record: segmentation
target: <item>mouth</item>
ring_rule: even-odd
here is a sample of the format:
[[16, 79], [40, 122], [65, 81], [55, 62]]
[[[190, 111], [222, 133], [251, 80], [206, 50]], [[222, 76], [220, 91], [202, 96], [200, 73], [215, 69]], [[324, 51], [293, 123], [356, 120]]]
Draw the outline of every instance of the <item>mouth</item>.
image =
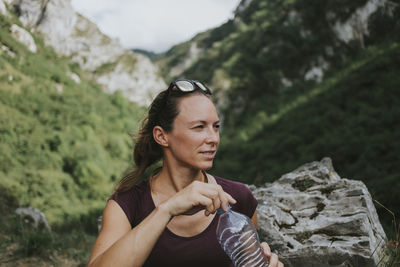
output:
[[216, 154], [216, 150], [211, 150], [207, 151], [203, 151], [199, 153], [201, 154], [207, 158], [212, 158], [210, 159], [214, 158], [215, 154]]

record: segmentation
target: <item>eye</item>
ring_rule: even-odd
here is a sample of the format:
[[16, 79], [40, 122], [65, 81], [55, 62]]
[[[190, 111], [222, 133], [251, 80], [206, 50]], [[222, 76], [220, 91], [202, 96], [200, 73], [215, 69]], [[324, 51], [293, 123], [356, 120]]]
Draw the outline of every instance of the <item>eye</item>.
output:
[[204, 127], [204, 125], [198, 125], [194, 126], [194, 129], [203, 129]]
[[219, 126], [221, 125], [217, 124], [213, 126], [215, 127], [213, 128], [219, 129], [221, 127]]

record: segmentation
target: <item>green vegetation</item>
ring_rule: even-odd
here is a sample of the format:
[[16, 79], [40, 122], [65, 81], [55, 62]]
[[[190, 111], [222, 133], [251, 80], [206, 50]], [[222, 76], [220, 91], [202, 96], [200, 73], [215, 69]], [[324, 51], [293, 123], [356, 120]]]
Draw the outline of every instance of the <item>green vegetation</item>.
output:
[[156, 58], [160, 55], [154, 52], [150, 51], [149, 51], [142, 49], [132, 49], [132, 53], [133, 52], [147, 56], [148, 58], [152, 60], [156, 59]]
[[72, 227], [67, 231], [64, 229], [53, 229], [52, 233], [45, 231], [39, 231], [34, 229], [28, 224], [22, 221], [14, 215], [5, 215], [0, 222], [1, 229], [0, 256], [0, 266], [19, 266], [23, 265], [32, 266], [42, 266], [46, 263], [50, 266], [86, 266], [90, 252], [96, 237], [95, 234], [79, 227]]
[[392, 231], [393, 235], [389, 239], [387, 243], [383, 245], [383, 257], [381, 258], [381, 262], [377, 265], [382, 266], [389, 267], [394, 266], [398, 266], [400, 263], [400, 224], [396, 221], [396, 217], [394, 213], [388, 209], [378, 201], [375, 200], [376, 203], [378, 207], [380, 207], [388, 212], [392, 217]]
[[[366, 0], [347, 2], [342, 1], [294, 0], [253, 0], [247, 8], [237, 12], [234, 20], [228, 23], [230, 27], [220, 27], [207, 32], [223, 31], [219, 38], [202, 43], [207, 49], [181, 76], [201, 80], [210, 86], [216, 94], [223, 123], [223, 129], [220, 150], [215, 163], [215, 173], [249, 183], [259, 184], [272, 181], [302, 164], [328, 156], [332, 158], [334, 166], [341, 176], [364, 181], [373, 196], [396, 214], [400, 215], [400, 164], [400, 129], [397, 122], [400, 114], [400, 81], [398, 73], [400, 58], [399, 36], [400, 28], [400, 10], [398, 2], [392, 2], [380, 7], [368, 20], [369, 33], [348, 43], [339, 40], [333, 26], [338, 22], [345, 22], [359, 8], [367, 4]], [[320, 82], [305, 79], [306, 72], [316, 67], [322, 67], [324, 74]], [[393, 235], [390, 224], [391, 219], [379, 205], [378, 212], [388, 234]], [[229, 80], [229, 89], [223, 88], [221, 78]], [[182, 60], [186, 54], [181, 50], [174, 60]]]
[[[397, 124], [400, 117], [400, 43], [400, 7], [395, 0], [381, 7], [370, 18], [368, 24], [369, 34], [347, 43], [338, 39], [333, 27], [336, 21], [344, 22], [368, 0], [345, 1], [295, 0], [253, 0], [247, 8], [237, 12], [236, 17], [220, 27], [199, 34], [191, 40], [176, 46], [163, 55], [152, 55], [161, 66], [164, 77], [169, 80], [170, 69], [184, 61], [193, 41], [203, 51], [180, 76], [203, 81], [213, 89], [223, 121], [223, 129], [220, 150], [213, 170], [216, 174], [248, 183], [260, 184], [272, 181], [302, 164], [329, 156], [340, 176], [364, 181], [373, 197], [386, 207], [376, 206], [386, 232], [393, 241], [386, 247], [394, 261], [399, 259], [398, 231], [393, 229], [387, 209], [400, 216], [400, 129]], [[119, 93], [107, 96], [78, 66], [45, 46], [40, 38], [34, 36], [38, 49], [36, 54], [31, 53], [11, 36], [9, 30], [12, 23], [20, 24], [17, 19], [0, 17], [0, 42], [6, 49], [0, 50], [0, 210], [4, 215], [0, 221], [0, 251], [11, 248], [15, 255], [26, 257], [33, 255], [48, 255], [48, 261], [56, 263], [65, 258], [73, 258], [75, 266], [86, 261], [95, 236], [97, 218], [122, 171], [128, 167], [132, 146], [129, 133], [135, 133], [145, 110], [130, 103]], [[11, 214], [17, 206], [31, 206], [42, 209], [52, 226], [53, 234], [39, 236]], [[324, 74], [320, 81], [304, 79], [309, 70], [322, 66]], [[107, 64], [98, 68], [97, 73], [110, 72], [115, 64]], [[81, 83], [77, 84], [68, 76], [72, 71], [81, 77]], [[295, 185], [303, 190], [311, 185], [307, 180]], [[300, 233], [299, 241], [308, 233]], [[7, 264], [14, 260], [6, 257]], [[0, 265], [4, 258], [0, 253]]]
[[[114, 184], [131, 160], [132, 141], [129, 135], [136, 132], [140, 121], [144, 114], [144, 110], [133, 103], [129, 103], [119, 92], [110, 95], [103, 93], [99, 85], [87, 78], [87, 74], [79, 69], [77, 65], [58, 55], [51, 49], [45, 46], [40, 38], [34, 36], [38, 49], [37, 53], [33, 54], [11, 36], [9, 29], [11, 24], [19, 23], [17, 19], [0, 16], [0, 45], [7, 48], [0, 53], [0, 208], [2, 214], [0, 238], [0, 245], [8, 247], [15, 245], [17, 255], [27, 256], [47, 254], [53, 246], [56, 250], [49, 257], [61, 252], [70, 256], [75, 253], [79, 261], [86, 262], [97, 230], [97, 219], [113, 189]], [[39, 208], [45, 215], [54, 230], [52, 235], [41, 234], [26, 228], [11, 215], [15, 208], [20, 206], [28, 206]], [[73, 72], [81, 76], [81, 83], [75, 83], [68, 75]]]
[[[180, 77], [180, 75], [172, 77], [170, 75], [170, 71], [172, 66], [178, 65], [188, 57], [188, 54], [192, 45], [195, 44], [197, 48], [202, 50], [207, 51], [211, 48], [211, 46], [217, 43], [221, 40], [225, 38], [227, 33], [228, 34], [236, 27], [231, 19], [227, 22], [217, 28], [206, 31], [198, 34], [190, 40], [185, 42], [180, 43], [174, 46], [166, 52], [152, 57], [148, 56], [153, 60], [160, 66], [162, 76], [163, 76], [166, 81], [172, 80]], [[211, 73], [217, 69], [211, 67], [209, 70]]]
[[399, 169], [400, 133], [396, 126], [396, 122], [400, 115], [400, 98], [397, 91], [400, 85], [400, 80], [397, 76], [400, 59], [399, 45], [395, 44], [390, 47], [385, 46], [365, 52], [360, 61], [355, 61], [346, 68], [329, 78], [307, 94], [303, 94], [271, 115], [257, 116], [257, 120], [247, 119], [244, 127], [237, 131], [225, 128], [225, 133], [232, 135], [224, 136], [216, 165], [216, 172], [250, 183], [259, 183], [272, 180], [304, 163], [320, 159], [325, 156], [331, 157], [337, 171], [341, 176], [364, 181], [374, 198], [384, 203], [391, 210], [400, 214], [398, 195], [400, 191]]

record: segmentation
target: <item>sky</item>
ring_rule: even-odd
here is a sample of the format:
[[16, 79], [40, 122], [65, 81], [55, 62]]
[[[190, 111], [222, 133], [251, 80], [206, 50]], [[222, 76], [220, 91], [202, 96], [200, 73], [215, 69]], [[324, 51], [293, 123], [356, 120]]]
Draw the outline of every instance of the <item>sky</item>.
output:
[[232, 18], [233, 18], [233, 13], [240, 1], [241, 0], [72, 0], [71, 2], [76, 11], [77, 11], [98, 25], [101, 31], [112, 38], [117, 39], [126, 49], [138, 48], [159, 53], [167, 50], [176, 44], [190, 39], [198, 33], [220, 25]]

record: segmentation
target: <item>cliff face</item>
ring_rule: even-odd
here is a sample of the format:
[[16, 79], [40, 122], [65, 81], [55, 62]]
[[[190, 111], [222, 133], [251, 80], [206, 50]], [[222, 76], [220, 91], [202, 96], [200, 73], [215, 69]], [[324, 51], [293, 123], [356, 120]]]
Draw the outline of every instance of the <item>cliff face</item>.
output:
[[165, 88], [165, 84], [162, 78], [158, 74], [158, 68], [146, 57], [124, 49], [119, 43], [100, 32], [96, 25], [84, 17], [74, 11], [69, 0], [9, 0], [9, 6], [13, 8], [18, 15], [20, 20], [24, 26], [42, 34], [46, 44], [54, 48], [57, 53], [70, 57], [72, 61], [77, 63], [84, 69], [90, 72], [93, 76], [103, 87], [105, 91], [112, 92], [119, 90], [129, 99], [133, 101], [146, 104], [156, 92]]

